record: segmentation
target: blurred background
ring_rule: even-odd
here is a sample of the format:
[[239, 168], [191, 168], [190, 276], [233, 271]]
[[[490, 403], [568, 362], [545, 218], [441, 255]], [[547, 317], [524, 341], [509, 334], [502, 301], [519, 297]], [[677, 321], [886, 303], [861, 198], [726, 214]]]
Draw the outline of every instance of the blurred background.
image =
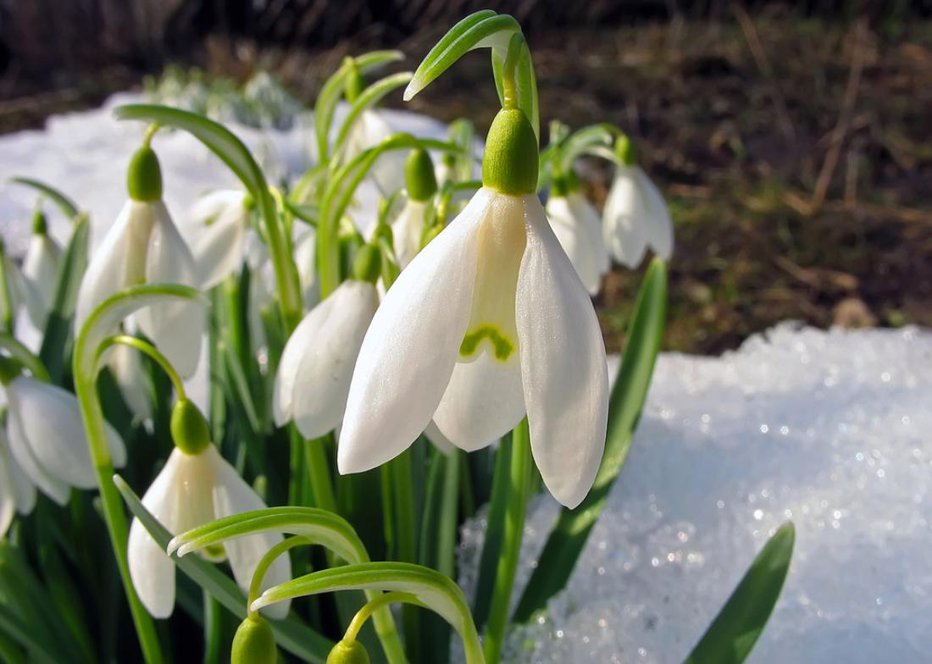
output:
[[[676, 248], [671, 264], [671, 308], [665, 348], [717, 354], [781, 320], [795, 319], [822, 327], [932, 325], [932, 0], [753, 2], [670, 0], [515, 0], [481, 3], [470, 0], [128, 0], [0, 0], [0, 134], [38, 127], [51, 114], [93, 107], [114, 92], [192, 82], [236, 88], [260, 71], [270, 72], [299, 102], [312, 103], [323, 80], [338, 66], [343, 56], [386, 47], [403, 49], [409, 57], [398, 69], [413, 69], [441, 34], [464, 15], [486, 6], [513, 15], [524, 25], [538, 72], [543, 122], [557, 118], [574, 127], [606, 120], [617, 124], [635, 140], [643, 165], [667, 197], [676, 225]], [[471, 54], [407, 106], [394, 94], [387, 103], [449, 120], [468, 116], [484, 132], [498, 106], [486, 54]], [[641, 275], [618, 269], [611, 275], [597, 302], [610, 351], [619, 349]], [[601, 204], [611, 175], [593, 163], [584, 173], [590, 197]]]

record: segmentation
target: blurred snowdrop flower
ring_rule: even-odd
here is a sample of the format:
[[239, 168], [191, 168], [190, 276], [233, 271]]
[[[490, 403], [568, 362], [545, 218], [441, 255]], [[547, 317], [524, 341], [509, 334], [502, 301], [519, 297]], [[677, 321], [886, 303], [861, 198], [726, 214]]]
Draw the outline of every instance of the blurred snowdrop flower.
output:
[[[58, 387], [38, 380], [22, 373], [18, 363], [6, 357], [0, 357], [0, 380], [3, 384], [8, 404], [7, 435], [12, 456], [30, 481], [51, 499], [62, 505], [67, 503], [71, 487], [82, 489], [97, 488], [97, 478], [90, 454], [78, 403], [74, 395]], [[110, 425], [106, 423], [106, 436], [114, 468], [122, 467], [126, 461], [126, 452], [122, 439]]]
[[610, 268], [610, 261], [603, 237], [601, 220], [593, 207], [579, 191], [564, 192], [557, 189], [547, 201], [546, 211], [555, 235], [589, 293], [594, 296], [600, 291], [602, 277]]
[[[197, 287], [200, 281], [193, 257], [171, 218], [161, 198], [161, 177], [157, 158], [151, 148], [143, 147], [134, 156], [129, 168], [128, 183], [130, 198], [97, 250], [93, 254], [81, 284], [76, 305], [75, 329], [79, 331], [93, 310], [108, 297], [127, 287], [144, 283], [174, 283]], [[200, 302], [184, 301], [150, 306], [137, 313], [134, 318], [142, 332], [149, 337], [184, 377], [190, 377], [197, 367], [205, 325], [205, 313]]]
[[39, 210], [34, 217], [32, 237], [23, 260], [22, 275], [30, 287], [29, 292], [32, 297], [32, 302], [27, 298], [27, 310], [34, 325], [40, 330], [44, 329], [48, 315], [51, 309], [56, 288], [61, 257], [61, 247], [48, 235], [45, 215]]
[[191, 251], [198, 271], [201, 288], [207, 290], [219, 284], [229, 275], [239, 271], [244, 258], [249, 230], [249, 199], [242, 190], [219, 190], [207, 194], [199, 199], [191, 209], [185, 229], [191, 236]]
[[36, 498], [36, 488], [22, 469], [10, 452], [10, 446], [5, 432], [0, 428], [0, 539], [4, 536], [9, 528], [15, 514], [28, 515], [35, 506]]
[[[171, 430], [176, 447], [142, 499], [143, 505], [173, 534], [178, 534], [216, 519], [248, 511], [264, 509], [265, 503], [221, 455], [210, 441], [207, 422], [191, 401], [181, 400], [174, 407]], [[171, 615], [175, 600], [175, 564], [153, 539], [138, 519], [134, 519], [130, 528], [127, 550], [131, 578], [142, 603], [153, 617], [165, 618]], [[201, 555], [212, 561], [229, 560], [236, 581], [243, 589], [247, 590], [256, 566], [268, 549], [282, 540], [281, 534], [262, 533], [230, 540], [220, 546], [202, 551]], [[290, 565], [285, 555], [273, 561], [265, 577], [263, 588], [287, 581], [290, 577]], [[288, 602], [264, 610], [269, 617], [282, 618], [288, 613]]]
[[295, 239], [293, 253], [299, 277], [304, 307], [312, 307], [319, 302], [319, 290], [317, 282], [316, 261], [316, 232], [313, 227], [309, 227]]
[[428, 210], [428, 203], [437, 190], [437, 183], [431, 158], [425, 150], [417, 149], [411, 152], [405, 164], [405, 180], [407, 192], [407, 199], [403, 208], [392, 224], [392, 234], [396, 257], [401, 268], [406, 267], [421, 249], [425, 226], [425, 220]]
[[354, 365], [365, 334], [378, 306], [379, 298], [375, 285], [380, 270], [379, 249], [368, 243], [359, 250], [354, 265], [354, 278], [345, 281], [328, 297], [309, 312], [295, 329], [284, 348], [276, 378], [273, 399], [273, 411], [276, 424], [280, 426], [293, 419], [300, 432], [307, 438], [319, 437], [339, 427], [342, 421]]
[[634, 163], [633, 151], [626, 137], [621, 137], [615, 147], [623, 164], [617, 167], [612, 185], [606, 200], [603, 212], [605, 240], [611, 254], [618, 262], [632, 269], [638, 267], [649, 246], [656, 255], [665, 260], [669, 259], [673, 249], [673, 226], [666, 204], [656, 187], [641, 168]]
[[[390, 137], [395, 133], [377, 110], [368, 109], [363, 111], [348, 132], [343, 148], [343, 161], [348, 162], [363, 152], [379, 144]], [[372, 178], [382, 194], [387, 196], [402, 188], [404, 184], [403, 173], [403, 157], [397, 150], [382, 155], [377, 159], [370, 172]]]
[[483, 186], [463, 211], [400, 274], [377, 311], [363, 341], [353, 375], [338, 452], [340, 473], [361, 472], [375, 467], [402, 453], [433, 420], [440, 432], [457, 447], [469, 451], [484, 447], [514, 427], [527, 413], [532, 454], [548, 489], [561, 504], [576, 507], [592, 485], [604, 449], [608, 398], [608, 379], [602, 335], [589, 296], [554, 234], [535, 191], [537, 182], [537, 139], [522, 112], [503, 109], [492, 124], [483, 165]]
[[149, 391], [146, 384], [140, 353], [131, 347], [121, 344], [115, 344], [107, 350], [103, 359], [110, 371], [125, 400], [126, 404], [138, 421], [148, 421], [152, 416], [152, 410]]

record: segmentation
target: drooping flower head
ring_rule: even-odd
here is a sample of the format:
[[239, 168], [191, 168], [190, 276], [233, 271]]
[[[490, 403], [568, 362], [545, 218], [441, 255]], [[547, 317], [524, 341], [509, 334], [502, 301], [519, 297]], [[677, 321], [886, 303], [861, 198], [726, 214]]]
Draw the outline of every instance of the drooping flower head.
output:
[[23, 261], [22, 276], [29, 285], [34, 302], [27, 301], [27, 310], [33, 323], [37, 329], [43, 329], [52, 306], [62, 251], [57, 242], [48, 235], [46, 216], [38, 209], [33, 220], [33, 233]]
[[483, 160], [483, 185], [463, 211], [412, 260], [385, 296], [364, 338], [352, 379], [338, 453], [340, 472], [361, 472], [380, 465], [405, 450], [432, 420], [450, 442], [465, 450], [481, 449], [514, 427], [527, 413], [532, 453], [548, 489], [563, 505], [577, 506], [592, 485], [604, 447], [607, 414], [608, 380], [602, 336], [588, 294], [555, 236], [536, 193], [538, 160], [536, 135], [521, 110], [506, 107], [492, 123]]
[[425, 230], [425, 221], [428, 210], [428, 203], [437, 191], [437, 183], [432, 162], [428, 153], [421, 148], [412, 151], [406, 161], [405, 172], [407, 199], [403, 208], [392, 224], [394, 246], [397, 259], [401, 268], [406, 267], [420, 250]]
[[[197, 287], [199, 280], [193, 257], [178, 231], [162, 200], [162, 185], [160, 168], [154, 151], [146, 145], [138, 150], [131, 161], [127, 179], [129, 198], [116, 221], [92, 256], [79, 290], [75, 315], [75, 329], [79, 330], [92, 311], [109, 296], [127, 287], [144, 283], [175, 283]], [[160, 304], [145, 308], [136, 314], [136, 321], [141, 329], [168, 358], [184, 377], [194, 373], [199, 357], [205, 322], [203, 309], [199, 303], [185, 301]]]
[[[207, 422], [194, 404], [186, 400], [179, 400], [172, 413], [171, 430], [175, 447], [164, 466], [142, 498], [143, 505], [174, 535], [216, 519], [248, 511], [264, 509], [265, 503], [221, 455], [211, 442]], [[130, 575], [142, 603], [153, 617], [164, 618], [172, 615], [175, 599], [175, 565], [138, 520], [134, 519], [131, 525], [127, 547]], [[274, 533], [260, 533], [227, 541], [220, 547], [207, 549], [202, 555], [214, 561], [228, 559], [237, 582], [244, 590], [248, 589], [255, 568], [267, 550], [282, 540], [282, 536]], [[286, 557], [279, 557], [271, 564], [262, 587], [284, 582], [290, 577], [290, 566]], [[286, 604], [266, 610], [271, 617], [281, 618], [288, 613]]]
[[620, 163], [616, 170], [612, 186], [607, 197], [603, 213], [605, 242], [613, 258], [620, 263], [632, 269], [638, 266], [649, 247], [662, 259], [668, 260], [673, 251], [673, 226], [667, 207], [657, 188], [635, 161], [634, 150], [628, 138], [622, 135], [615, 144]]

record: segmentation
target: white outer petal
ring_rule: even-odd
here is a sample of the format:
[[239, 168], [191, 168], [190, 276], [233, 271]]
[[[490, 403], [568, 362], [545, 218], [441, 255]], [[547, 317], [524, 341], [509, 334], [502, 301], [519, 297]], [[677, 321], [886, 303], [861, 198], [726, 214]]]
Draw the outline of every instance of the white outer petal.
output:
[[539, 215], [527, 214], [527, 247], [519, 274], [516, 308], [521, 366], [529, 423], [532, 454], [548, 489], [560, 503], [570, 508], [577, 507], [591, 487], [601, 461], [605, 441], [609, 392], [605, 350], [597, 318], [588, 295], [553, 234], [542, 210]]
[[[21, 430], [35, 457], [46, 473], [68, 485], [84, 489], [97, 487], [96, 473], [92, 462], [77, 400], [72, 394], [56, 386], [39, 382], [28, 376], [20, 375], [7, 386], [7, 394], [10, 402], [11, 412], [15, 408]], [[125, 449], [121, 440], [111, 426], [107, 425], [106, 431], [115, 468], [125, 464]]]
[[495, 195], [484, 189], [478, 192], [464, 211], [423, 250], [419, 253], [389, 289], [373, 319], [362, 344], [352, 379], [338, 451], [338, 468], [341, 473], [360, 472], [379, 466], [404, 451], [426, 429], [450, 379], [469, 320], [477, 263], [479, 225]]
[[242, 191], [232, 190], [221, 190], [209, 194], [203, 197], [195, 204], [190, 213], [191, 251], [198, 273], [200, 287], [207, 290], [217, 285], [229, 275], [238, 272], [244, 256], [245, 237], [248, 227], [248, 213], [243, 204], [245, 195]]
[[90, 313], [108, 297], [130, 284], [141, 280], [146, 259], [146, 252], [154, 218], [151, 204], [127, 201], [115, 222], [91, 257], [88, 267], [83, 277], [77, 298], [75, 316], [75, 331], [79, 332]]
[[31, 448], [22, 430], [20, 419], [13, 405], [11, 403], [7, 421], [7, 433], [13, 458], [19, 465], [30, 481], [38, 487], [41, 491], [58, 504], [63, 506], [67, 504], [71, 489], [64, 483], [58, 479], [53, 477], [42, 467]]
[[[255, 492], [218, 453], [212, 446], [205, 452], [213, 468], [213, 472], [216, 482], [213, 495], [216, 519], [249, 511], [265, 509], [266, 505]], [[242, 589], [248, 590], [256, 565], [270, 548], [282, 541], [283, 537], [276, 533], [262, 533], [225, 541], [224, 547], [236, 580]], [[275, 560], [266, 573], [261, 586], [263, 590], [291, 579], [291, 567], [288, 555], [284, 554]], [[281, 619], [287, 615], [291, 602], [281, 602], [262, 610], [263, 614], [270, 618]]]
[[[168, 618], [173, 611], [175, 598], [175, 565], [160, 546], [154, 541], [140, 521], [134, 518], [130, 528], [127, 549], [129, 571], [134, 586], [143, 604], [152, 616], [158, 618]], [[177, 490], [183, 459], [180, 452], [174, 451], [169, 457], [165, 465], [142, 498], [143, 505], [173, 534], [177, 533], [179, 516], [182, 506], [178, 503], [183, 494]]]
[[[577, 218], [572, 210], [566, 197], [551, 197], [547, 203], [546, 211], [554, 233], [562, 248], [567, 255], [580, 278], [590, 294], [595, 295], [599, 292], [602, 273], [601, 268], [602, 258], [597, 248], [592, 245], [590, 231], [583, 226], [583, 220]], [[604, 249], [604, 244], [600, 233], [597, 244]]]
[[109, 368], [114, 379], [130, 409], [139, 420], [146, 420], [152, 417], [150, 397], [147, 387], [139, 350], [118, 343], [107, 350], [104, 360]]
[[468, 452], [477, 450], [487, 446], [515, 427], [525, 415], [521, 367], [517, 357], [506, 363], [493, 360], [489, 353], [482, 351], [474, 361], [457, 363], [433, 419], [438, 430], [454, 445]]
[[36, 500], [36, 487], [20, 466], [12, 454], [6, 432], [0, 427], [0, 463], [5, 469], [6, 475], [0, 474], [0, 479], [10, 487], [13, 493], [16, 509], [21, 515], [27, 515], [33, 510]]
[[293, 253], [299, 276], [303, 304], [308, 308], [315, 306], [319, 301], [319, 290], [317, 282], [316, 261], [316, 231], [311, 227], [295, 240]]
[[587, 235], [587, 241], [591, 247], [598, 272], [602, 275], [609, 271], [611, 267], [610, 257], [604, 239], [602, 220], [597, 211], [584, 195], [577, 191], [567, 194], [567, 201], [571, 212], [585, 230]]
[[401, 268], [405, 268], [419, 251], [424, 225], [426, 206], [424, 202], [409, 200], [405, 204], [398, 216], [392, 223], [393, 241], [396, 257]]
[[17, 504], [12, 464], [12, 460], [6, 448], [5, 441], [0, 441], [0, 538], [4, 537], [13, 519]]
[[672, 254], [674, 241], [672, 220], [665, 202], [658, 189], [642, 169], [637, 168], [636, 173], [648, 213], [646, 228], [647, 241], [655, 253], [664, 260], [668, 260]]
[[[156, 305], [147, 307], [136, 314], [136, 319], [142, 331], [149, 337], [183, 377], [189, 377], [196, 370], [206, 323], [204, 308], [200, 302], [184, 301]], [[145, 279], [147, 283], [172, 283], [198, 287], [198, 277], [193, 257], [161, 200], [151, 204], [155, 212], [155, 220], [150, 237], [146, 259]]]
[[448, 456], [457, 449], [452, 442], [447, 439], [432, 420], [425, 429], [424, 434], [431, 443], [443, 454]]
[[289, 362], [297, 361], [297, 367], [286, 367], [285, 373], [295, 372], [290, 397], [292, 416], [304, 438], [317, 438], [335, 429], [342, 422], [353, 371], [362, 342], [379, 302], [375, 287], [367, 282], [349, 280], [340, 285], [331, 295], [305, 316], [286, 345], [286, 354], [291, 344], [301, 349], [286, 356]]
[[51, 306], [57, 281], [61, 249], [46, 233], [32, 236], [23, 261], [22, 275], [32, 286], [35, 294], [39, 299], [42, 315], [37, 319], [32, 316], [36, 312], [30, 311], [30, 315], [33, 319], [33, 323], [40, 329], [44, 327], [46, 318]]
[[640, 263], [646, 250], [647, 240], [645, 227], [647, 210], [637, 179], [635, 167], [618, 167], [612, 186], [607, 197], [603, 213], [605, 240], [611, 254], [620, 263], [633, 269]]

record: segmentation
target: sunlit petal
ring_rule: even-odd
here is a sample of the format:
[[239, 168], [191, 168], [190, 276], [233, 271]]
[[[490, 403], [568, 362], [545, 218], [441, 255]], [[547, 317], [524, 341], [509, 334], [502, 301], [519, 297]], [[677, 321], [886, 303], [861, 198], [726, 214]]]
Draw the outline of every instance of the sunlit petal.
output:
[[634, 167], [619, 167], [608, 195], [603, 213], [605, 240], [611, 254], [619, 262], [630, 268], [635, 268], [641, 261], [646, 250], [647, 238], [644, 227], [644, 222], [647, 212], [637, 182]]

